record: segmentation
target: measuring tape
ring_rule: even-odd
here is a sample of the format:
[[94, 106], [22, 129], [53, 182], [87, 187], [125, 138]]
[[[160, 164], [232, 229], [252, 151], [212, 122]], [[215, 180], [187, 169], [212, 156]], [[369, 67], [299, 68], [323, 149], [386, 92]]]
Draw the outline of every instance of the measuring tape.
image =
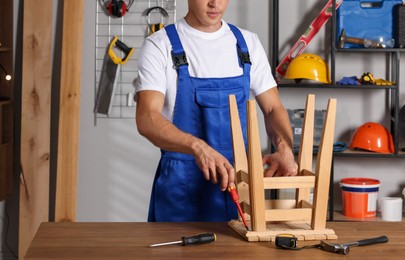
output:
[[290, 234], [280, 234], [276, 236], [275, 243], [276, 246], [279, 247], [288, 249], [297, 247], [297, 239], [294, 235]]

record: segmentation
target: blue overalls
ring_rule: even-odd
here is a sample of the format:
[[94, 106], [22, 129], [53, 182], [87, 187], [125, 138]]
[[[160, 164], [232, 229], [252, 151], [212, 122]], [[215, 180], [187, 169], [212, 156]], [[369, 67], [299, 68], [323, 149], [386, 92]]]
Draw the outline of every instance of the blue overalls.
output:
[[[250, 63], [247, 45], [240, 31], [234, 25], [229, 25], [237, 40], [235, 51], [239, 57], [239, 64], [243, 69], [243, 74], [235, 77], [219, 78], [196, 78], [189, 75], [187, 59], [174, 24], [164, 27], [171, 43], [173, 62], [178, 74], [178, 85], [173, 117], [173, 124], [183, 131], [205, 140], [208, 144], [227, 158], [233, 165], [233, 154], [230, 123], [228, 95], [232, 94], [236, 96], [243, 131], [246, 141], [246, 102], [249, 97], [250, 89]], [[205, 180], [192, 155], [161, 150], [161, 157], [154, 180], [149, 211], [148, 222], [187, 222], [194, 221], [215, 222], [227, 221], [238, 218], [237, 209], [228, 192], [222, 192], [218, 184], [214, 184], [210, 181]]]

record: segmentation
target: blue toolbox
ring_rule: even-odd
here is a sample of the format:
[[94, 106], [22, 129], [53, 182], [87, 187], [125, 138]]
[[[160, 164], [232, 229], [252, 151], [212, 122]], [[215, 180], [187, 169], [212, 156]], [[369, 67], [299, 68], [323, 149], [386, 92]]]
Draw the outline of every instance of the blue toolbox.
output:
[[395, 43], [394, 27], [394, 7], [403, 4], [402, 0], [344, 0], [337, 11], [337, 25], [336, 29], [337, 37], [337, 46], [341, 48], [356, 48], [375, 47], [366, 44], [371, 41], [379, 41], [385, 44], [384, 47], [392, 48]]

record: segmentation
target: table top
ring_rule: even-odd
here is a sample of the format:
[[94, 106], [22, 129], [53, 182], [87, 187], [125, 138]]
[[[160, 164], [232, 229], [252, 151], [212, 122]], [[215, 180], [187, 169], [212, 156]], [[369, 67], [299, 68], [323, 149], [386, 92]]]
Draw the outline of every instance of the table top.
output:
[[[204, 223], [200, 222], [180, 223], [151, 223], [145, 222], [125, 223], [121, 222], [95, 223], [78, 222], [74, 223], [57, 223], [51, 222], [41, 224], [27, 252], [25, 259], [29, 260], [36, 259], [145, 259], [149, 260], [158, 259], [253, 259], [326, 259], [405, 259], [405, 222], [327, 222], [327, 228], [333, 228], [338, 236], [338, 240], [327, 240], [332, 243], [346, 243], [386, 235], [389, 239], [389, 243], [377, 244], [351, 248], [349, 254], [344, 255], [323, 251], [317, 248], [298, 250], [286, 250], [277, 248], [273, 242], [248, 242], [231, 229], [227, 223]], [[151, 244], [181, 240], [181, 236], [189, 236], [206, 232], [214, 232], [217, 237], [216, 241], [208, 244], [183, 246], [176, 245], [149, 248]], [[298, 241], [298, 247], [316, 244], [320, 241]]]

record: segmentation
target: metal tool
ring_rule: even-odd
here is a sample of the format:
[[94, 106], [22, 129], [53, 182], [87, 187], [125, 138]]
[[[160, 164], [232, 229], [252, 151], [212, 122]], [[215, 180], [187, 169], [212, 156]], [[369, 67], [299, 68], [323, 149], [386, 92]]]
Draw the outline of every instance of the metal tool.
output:
[[[320, 30], [326, 23], [332, 15], [332, 11], [333, 1], [329, 0], [327, 4], [323, 8], [316, 18], [315, 18], [293, 46], [288, 52], [287, 54], [281, 61], [276, 68], [275, 78], [277, 82], [281, 80], [284, 76], [286, 72], [288, 66], [293, 59], [304, 51], [313, 38], [317, 35]], [[335, 6], [336, 9], [341, 5], [343, 1], [336, 1]]]
[[[119, 66], [126, 63], [132, 54], [134, 50], [134, 48], [127, 47], [123, 42], [119, 40], [116, 35], [110, 43], [107, 50], [104, 60], [98, 88], [97, 95], [94, 112], [109, 115], [112, 102], [113, 95], [116, 84], [116, 78], [119, 71]], [[123, 52], [124, 56], [123, 58], [117, 56], [114, 52], [113, 47], [115, 47]]]
[[228, 187], [228, 190], [230, 194], [232, 199], [235, 203], [237, 207], [239, 214], [242, 219], [244, 225], [247, 231], [249, 231], [249, 229], [243, 212], [241, 207], [239, 203], [239, 195], [237, 194], [236, 187], [233, 185]]
[[350, 251], [350, 247], [360, 246], [371, 245], [371, 244], [384, 243], [388, 242], [388, 237], [384, 236], [380, 236], [380, 237], [373, 238], [361, 240], [353, 242], [341, 244], [330, 243], [321, 239], [319, 246], [322, 250], [335, 253], [347, 255]]
[[198, 234], [193, 236], [187, 237], [182, 237], [181, 240], [177, 241], [154, 244], [150, 245], [150, 247], [156, 247], [168, 245], [183, 245], [181, 246], [200, 244], [204, 244], [216, 241], [216, 237], [215, 233], [201, 233], [203, 234]]
[[343, 29], [339, 37], [339, 48], [344, 48], [346, 42], [354, 44], [363, 45], [364, 47], [371, 48], [380, 48], [389, 47], [392, 45], [387, 46], [382, 42], [370, 39], [363, 38], [349, 37], [346, 35], [346, 31]]

